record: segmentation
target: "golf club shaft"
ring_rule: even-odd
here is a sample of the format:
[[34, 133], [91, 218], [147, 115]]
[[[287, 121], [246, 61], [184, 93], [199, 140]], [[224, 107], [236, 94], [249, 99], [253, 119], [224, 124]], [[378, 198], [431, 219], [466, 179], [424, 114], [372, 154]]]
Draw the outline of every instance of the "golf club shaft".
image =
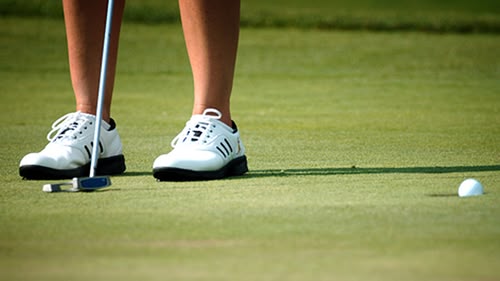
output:
[[106, 83], [107, 71], [109, 52], [110, 41], [112, 26], [114, 0], [108, 0], [107, 11], [105, 25], [104, 37], [102, 55], [99, 84], [98, 95], [97, 107], [96, 112], [96, 122], [94, 134], [93, 149], [92, 148], [91, 160], [90, 177], [94, 177], [96, 172], [99, 156], [99, 145], [100, 133], [102, 121], [103, 107], [105, 96]]

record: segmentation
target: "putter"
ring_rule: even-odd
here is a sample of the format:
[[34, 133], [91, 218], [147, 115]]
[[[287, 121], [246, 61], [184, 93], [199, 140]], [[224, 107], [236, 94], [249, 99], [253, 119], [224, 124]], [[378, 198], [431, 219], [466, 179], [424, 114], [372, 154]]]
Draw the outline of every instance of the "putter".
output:
[[[53, 192], [68, 191], [72, 192], [81, 191], [92, 191], [112, 185], [109, 176], [96, 176], [99, 154], [99, 143], [102, 120], [103, 107], [105, 94], [107, 70], [109, 53], [109, 49], [112, 25], [114, 0], [108, 0], [107, 10], [105, 26], [101, 65], [96, 114], [96, 121], [91, 158], [90, 172], [89, 177], [77, 178], [73, 178], [72, 182], [67, 182], [59, 184], [47, 184], [43, 186], [43, 192]], [[68, 185], [73, 186], [68, 189], [63, 189], [60, 187]]]
[[[85, 191], [87, 192], [96, 190], [111, 185], [111, 182], [108, 176], [100, 176], [98, 177], [90, 177], [78, 178], [76, 177], [71, 180], [73, 181], [68, 182], [53, 184], [46, 184], [42, 187], [44, 192], [72, 192]], [[64, 189], [63, 186], [71, 186], [70, 188]]]

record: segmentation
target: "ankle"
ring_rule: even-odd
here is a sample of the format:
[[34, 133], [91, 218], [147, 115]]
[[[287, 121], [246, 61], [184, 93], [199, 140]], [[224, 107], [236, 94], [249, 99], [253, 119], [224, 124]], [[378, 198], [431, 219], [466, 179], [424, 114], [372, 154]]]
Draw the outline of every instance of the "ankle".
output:
[[195, 107], [193, 110], [192, 115], [202, 115], [206, 109], [213, 108], [221, 112], [221, 116], [219, 120], [220, 121], [224, 123], [228, 126], [231, 127], [233, 126], [233, 122], [231, 118], [231, 115], [229, 109], [225, 109], [214, 107]]
[[[95, 107], [89, 106], [85, 106], [81, 105], [76, 107], [76, 111], [78, 111], [82, 113], [90, 114], [96, 116], [96, 111]], [[102, 120], [103, 120], [109, 124], [111, 123], [111, 120], [110, 115], [108, 111], [104, 110], [102, 114]]]

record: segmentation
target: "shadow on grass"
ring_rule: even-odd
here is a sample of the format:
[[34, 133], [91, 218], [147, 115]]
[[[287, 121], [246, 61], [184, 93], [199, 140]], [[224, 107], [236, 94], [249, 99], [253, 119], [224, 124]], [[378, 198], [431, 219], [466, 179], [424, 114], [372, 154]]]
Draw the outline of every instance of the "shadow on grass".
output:
[[437, 174], [446, 173], [471, 172], [500, 171], [500, 165], [484, 165], [480, 166], [476, 165], [477, 166], [453, 166], [415, 167], [359, 167], [337, 168], [314, 168], [292, 169], [279, 169], [257, 170], [251, 170], [246, 174], [238, 178], [278, 177], [301, 176], [335, 175], [366, 174], [395, 174], [399, 173], [404, 174], [404, 173], [417, 174]]
[[[354, 167], [316, 168], [282, 169], [251, 170], [247, 173], [241, 176], [232, 177], [228, 179], [260, 178], [261, 177], [281, 177], [304, 176], [338, 175], [373, 174], [396, 174], [400, 173], [419, 174], [439, 174], [446, 173], [469, 172], [477, 172], [500, 171], [500, 165], [477, 165], [473, 166], [444, 166], [422, 167]], [[152, 171], [128, 171], [121, 175], [117, 175], [117, 177], [125, 177], [152, 176]]]
[[147, 176], [151, 176], [152, 178], [153, 174], [152, 171], [125, 171], [125, 173], [118, 175], [115, 176], [119, 177], [130, 177]]

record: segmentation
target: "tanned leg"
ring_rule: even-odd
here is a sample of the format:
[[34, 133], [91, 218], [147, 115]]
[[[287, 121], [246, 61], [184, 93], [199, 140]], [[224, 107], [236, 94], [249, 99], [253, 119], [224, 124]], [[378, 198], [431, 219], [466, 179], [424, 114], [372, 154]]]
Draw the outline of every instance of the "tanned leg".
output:
[[239, 34], [240, 6], [240, 0], [179, 0], [180, 10], [183, 30], [194, 81], [194, 97], [193, 114], [201, 114], [206, 108], [215, 108], [222, 112], [222, 122], [231, 125], [230, 100], [233, 82]]
[[[96, 110], [99, 82], [106, 14], [107, 5], [107, 1], [99, 0], [63, 0], [64, 15], [67, 39], [70, 69], [71, 79], [76, 101], [76, 110], [86, 113], [95, 114]], [[117, 57], [119, 36], [125, 0], [115, 0], [113, 15], [112, 31], [110, 45], [105, 95], [105, 102], [103, 108], [103, 119], [109, 123], [110, 117], [110, 112], [116, 65]]]

